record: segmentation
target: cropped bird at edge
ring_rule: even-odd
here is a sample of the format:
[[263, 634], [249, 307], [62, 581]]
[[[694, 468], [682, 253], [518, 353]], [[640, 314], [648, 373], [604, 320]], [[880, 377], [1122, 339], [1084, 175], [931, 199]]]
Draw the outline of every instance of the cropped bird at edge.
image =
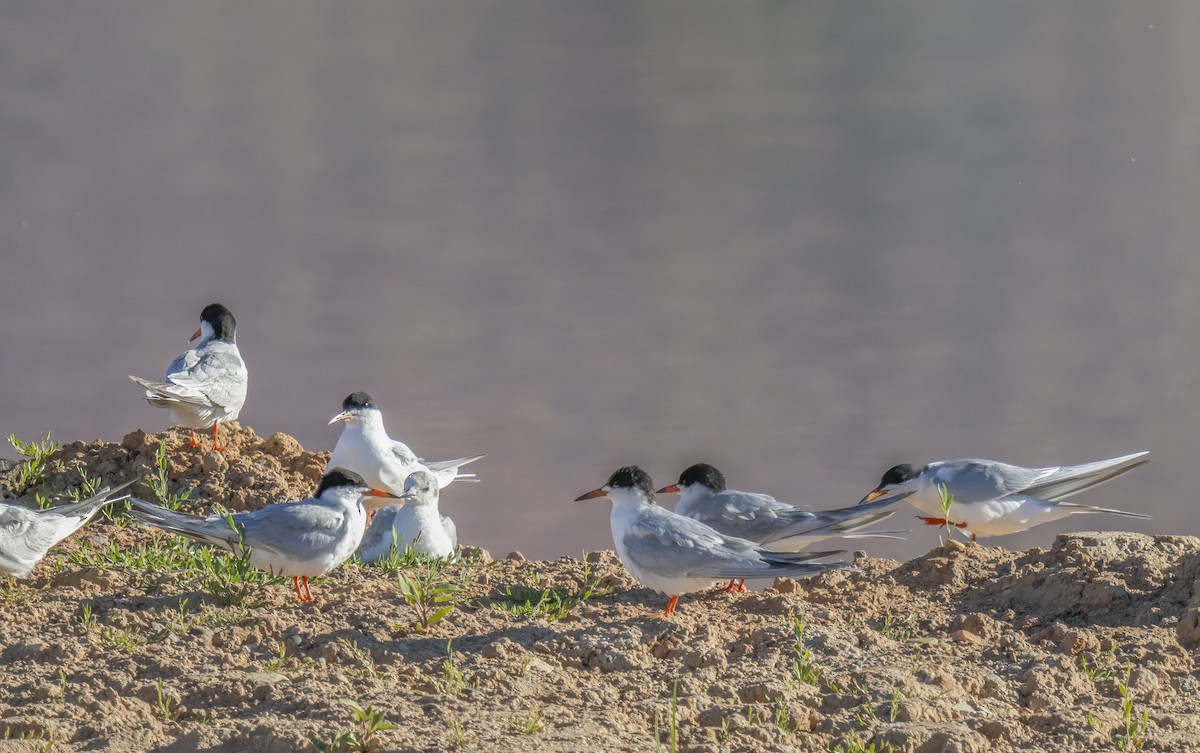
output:
[[614, 545], [620, 559], [633, 576], [645, 586], [669, 595], [666, 615], [674, 614], [680, 594], [708, 589], [713, 580], [785, 576], [793, 577], [811, 575], [831, 570], [854, 570], [852, 566], [842, 563], [814, 563], [809, 560], [843, 553], [839, 551], [802, 553], [769, 551], [748, 540], [725, 535], [695, 520], [676, 514], [654, 503], [654, 486], [650, 476], [638, 466], [627, 466], [614, 471], [604, 486], [581, 495], [576, 502], [608, 496], [612, 500], [611, 526]]
[[255, 511], [199, 518], [175, 512], [136, 498], [131, 498], [132, 514], [139, 522], [241, 555], [248, 549], [248, 562], [255, 567], [273, 574], [292, 578], [297, 599], [306, 602], [314, 601], [307, 580], [328, 573], [354, 554], [362, 541], [367, 515], [363, 505], [364, 497], [394, 497], [388, 492], [369, 487], [357, 473], [334, 467], [324, 475], [313, 498], [270, 505]]
[[378, 510], [364, 536], [360, 549], [360, 558], [365, 563], [371, 563], [388, 557], [394, 547], [401, 554], [407, 547], [420, 554], [445, 558], [452, 556], [457, 545], [456, 527], [451, 519], [440, 514], [438, 508], [439, 491], [436, 477], [427, 471], [419, 470], [410, 475], [405, 483], [405, 490], [399, 497], [403, 504], [389, 504]]
[[[329, 460], [329, 467], [340, 466], [359, 473], [371, 486], [386, 490], [398, 497], [404, 493], [406, 480], [414, 472], [423, 470], [434, 474], [439, 490], [457, 479], [474, 479], [474, 474], [460, 473], [459, 468], [487, 456], [482, 454], [444, 461], [427, 461], [420, 458], [406, 445], [389, 437], [384, 426], [380, 408], [370, 395], [361, 391], [350, 394], [343, 402], [341, 411], [329, 423], [346, 422]], [[367, 510], [372, 511], [382, 505], [369, 504]]]
[[[1149, 515], [1064, 501], [1068, 497], [1117, 477], [1149, 461], [1148, 452], [1143, 452], [1080, 465], [1034, 468], [1027, 468], [985, 459], [965, 459], [933, 462], [925, 466], [896, 465], [884, 473], [878, 486], [860, 501], [860, 506], [886, 494], [914, 492], [906, 501], [930, 517], [917, 516], [929, 525], [952, 525], [970, 532], [972, 537], [1012, 534], [1075, 514], [1104, 513], [1149, 520]], [[948, 514], [943, 512], [939, 490], [943, 487], [951, 499]]]
[[[236, 322], [231, 312], [219, 303], [211, 303], [202, 310], [200, 327], [189, 340], [200, 342], [176, 358], [167, 368], [165, 382], [156, 382], [129, 375], [131, 379], [146, 389], [146, 400], [155, 407], [168, 408], [173, 412], [177, 424], [196, 429], [213, 428], [213, 449], [219, 451], [225, 449], [219, 442], [219, 422], [237, 419], [246, 399], [248, 372], [235, 340]], [[200, 445], [193, 431], [190, 446]]]
[[139, 480], [135, 479], [115, 487], [104, 487], [96, 495], [81, 501], [44, 509], [33, 509], [14, 504], [0, 503], [0, 573], [21, 578], [27, 577], [49, 549], [85, 525], [103, 506], [128, 498], [130, 493], [117, 494]]
[[[716, 467], [706, 463], [697, 463], [685, 469], [676, 483], [658, 490], [658, 494], [677, 492], [680, 496], [675, 508], [676, 513], [703, 523], [723, 534], [741, 538], [782, 551], [798, 551], [818, 542], [832, 538], [901, 538], [891, 531], [859, 532], [862, 528], [890, 517], [895, 512], [890, 506], [916, 492], [908, 492], [875, 501], [869, 504], [824, 511], [811, 511], [781, 502], [766, 494], [744, 492], [728, 489], [725, 477]], [[739, 582], [731, 581], [726, 590], [744, 590], [744, 578]]]

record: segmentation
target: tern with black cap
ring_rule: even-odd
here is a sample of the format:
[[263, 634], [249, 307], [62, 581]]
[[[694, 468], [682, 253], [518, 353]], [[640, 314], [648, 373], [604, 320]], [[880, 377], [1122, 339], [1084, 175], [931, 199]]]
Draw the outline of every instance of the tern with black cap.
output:
[[[191, 341], [200, 340], [195, 347], [178, 356], [167, 368], [165, 382], [156, 382], [130, 375], [130, 379], [146, 389], [145, 399], [155, 407], [170, 408], [178, 424], [195, 429], [213, 428], [214, 450], [224, 450], [219, 441], [219, 422], [236, 420], [246, 400], [248, 371], [236, 344], [236, 322], [231, 312], [220, 303], [211, 303], [202, 310], [200, 327], [192, 336]], [[200, 446], [194, 431], [189, 446]]]

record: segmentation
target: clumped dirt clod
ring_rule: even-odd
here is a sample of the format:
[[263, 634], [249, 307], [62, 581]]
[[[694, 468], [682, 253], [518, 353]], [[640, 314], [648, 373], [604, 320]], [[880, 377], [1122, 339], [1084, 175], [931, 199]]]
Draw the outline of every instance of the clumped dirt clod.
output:
[[[285, 585], [267, 585], [249, 607], [224, 606], [172, 572], [76, 565], [70, 552], [115, 538], [129, 546], [154, 543], [157, 533], [100, 520], [54, 551], [28, 580], [0, 587], [0, 736], [0, 750], [60, 750], [297, 751], [357, 727], [342, 697], [383, 712], [398, 729], [376, 733], [377, 750], [636, 751], [667, 749], [673, 701], [679, 750], [697, 752], [870, 750], [918, 753], [989, 751], [1200, 750], [1196, 653], [1200, 640], [1200, 538], [1119, 533], [1062, 535], [1049, 549], [1024, 552], [953, 542], [907, 563], [858, 556], [859, 573], [831, 572], [803, 582], [781, 579], [754, 594], [685, 595], [674, 618], [660, 615], [666, 599], [635, 584], [611, 551], [547, 562], [491, 558], [482, 551], [442, 570], [455, 608], [426, 632], [418, 631], [392, 571], [346, 564], [315, 586], [316, 603], [300, 604]], [[195, 489], [187, 504], [200, 513], [217, 501], [236, 510], [311, 494], [327, 460], [281, 434], [263, 440], [244, 427], [229, 433], [226, 454], [184, 447], [170, 453], [171, 490]], [[151, 473], [158, 441], [178, 449], [190, 434], [174, 430], [157, 435], [130, 434], [120, 443], [71, 443], [40, 491], [69, 490], [83, 473], [116, 483], [134, 473]], [[590, 585], [599, 591], [555, 620], [514, 614], [512, 594], [577, 596]], [[1145, 728], [1127, 726], [1126, 697], [1135, 721], [1148, 720]], [[417, 578], [425, 569], [419, 565], [400, 571]]]

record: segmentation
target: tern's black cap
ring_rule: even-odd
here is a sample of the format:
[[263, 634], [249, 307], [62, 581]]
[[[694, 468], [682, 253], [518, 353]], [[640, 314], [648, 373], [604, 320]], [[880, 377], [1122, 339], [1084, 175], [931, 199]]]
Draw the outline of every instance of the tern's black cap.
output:
[[680, 475], [677, 485], [688, 486], [698, 483], [703, 485], [713, 491], [718, 492], [726, 490], [727, 486], [725, 476], [715, 467], [706, 463], [697, 463], [685, 469]]
[[223, 305], [219, 303], [211, 303], [203, 309], [200, 316], [201, 320], [208, 323], [214, 332], [214, 339], [233, 342], [235, 337], [236, 321], [232, 313]]
[[341, 467], [330, 469], [323, 477], [315, 494], [318, 498], [326, 490], [332, 488], [345, 486], [368, 487], [368, 485], [360, 475], [354, 472]]
[[358, 409], [379, 409], [378, 405], [368, 393], [362, 391], [358, 391], [347, 396], [343, 402], [342, 407], [344, 411], [348, 411]]
[[611, 475], [606, 485], [613, 488], [640, 488], [646, 495], [647, 499], [654, 500], [654, 488], [652, 480], [649, 474], [637, 466], [627, 466], [619, 469]]
[[904, 483], [916, 477], [927, 470], [928, 466], [916, 467], [909, 464], [900, 464], [893, 467], [886, 471], [881, 478], [880, 487]]

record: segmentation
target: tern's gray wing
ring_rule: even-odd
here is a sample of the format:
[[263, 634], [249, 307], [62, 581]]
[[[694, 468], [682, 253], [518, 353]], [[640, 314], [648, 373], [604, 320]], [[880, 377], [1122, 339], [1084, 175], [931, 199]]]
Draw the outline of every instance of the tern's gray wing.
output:
[[[273, 504], [259, 510], [229, 516], [235, 524], [244, 531], [245, 541], [249, 548], [297, 559], [307, 559], [315, 552], [332, 548], [337, 538], [336, 534], [345, 524], [345, 515], [340, 511], [304, 500], [298, 503]], [[205, 543], [237, 552], [240, 536], [224, 516], [213, 515], [205, 518], [193, 518], [132, 497], [133, 515], [140, 522]]]
[[1024, 490], [1026, 494], [1047, 501], [1058, 501], [1105, 482], [1125, 473], [1132, 469], [1149, 462], [1149, 452], [1140, 452], [1121, 457], [1090, 463], [1057, 468]]
[[[395, 440], [391, 440], [392, 444], [390, 448], [392, 455], [400, 461], [407, 468], [411, 468], [422, 463], [420, 460], [411, 450], [407, 445], [402, 442]], [[401, 489], [404, 479], [401, 479]]]
[[[750, 577], [766, 573], [771, 567], [756, 544], [747, 540], [724, 535], [697, 521], [677, 515], [656, 507], [650, 507], [626, 531], [623, 541], [626, 552], [640, 568], [667, 577], [723, 578]], [[830, 552], [780, 554], [788, 562], [800, 562], [834, 554]]]
[[1059, 468], [1026, 468], [988, 460], [974, 459], [941, 462], [933, 467], [931, 479], [935, 488], [944, 484], [956, 503], [969, 503], [989, 501], [1025, 491], [1042, 479], [1055, 472]]
[[862, 528], [890, 517], [895, 511], [888, 508], [916, 492], [907, 492], [864, 504], [826, 511], [812, 512], [793, 508], [779, 513], [779, 521], [764, 538], [754, 539], [765, 545], [774, 547], [792, 537], [837, 536], [849, 536]]
[[192, 348], [186, 351], [175, 358], [167, 368], [165, 374], [165, 378], [168, 382], [172, 381], [173, 376], [177, 374], [184, 374], [191, 370], [201, 360], [201, 352], [197, 349]]
[[195, 365], [185, 370], [169, 374], [167, 379], [178, 388], [171, 392], [185, 402], [197, 402], [198, 397], [208, 403], [224, 407], [239, 406], [245, 401], [247, 370], [244, 362], [238, 353], [230, 350], [210, 350], [205, 352]]

